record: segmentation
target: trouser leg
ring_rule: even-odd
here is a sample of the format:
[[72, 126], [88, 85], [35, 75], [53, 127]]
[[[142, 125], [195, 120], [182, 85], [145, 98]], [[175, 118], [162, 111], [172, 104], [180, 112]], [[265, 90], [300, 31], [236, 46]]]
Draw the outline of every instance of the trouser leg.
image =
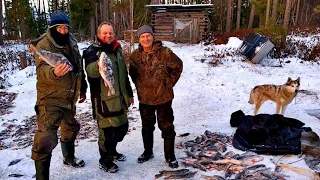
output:
[[101, 136], [99, 133], [99, 139], [104, 140], [103, 147], [99, 147], [100, 156], [101, 156], [99, 161], [100, 165], [100, 168], [111, 173], [114, 173], [118, 171], [119, 169], [119, 167], [113, 162], [113, 158], [111, 154], [112, 150], [116, 149], [117, 141], [116, 133], [115, 132], [117, 129], [113, 127], [109, 127], [107, 128], [103, 128], [98, 131], [102, 133]]
[[75, 111], [74, 111], [66, 109], [63, 110], [64, 114], [63, 119], [61, 122], [61, 148], [64, 159], [63, 162], [64, 164], [73, 166], [74, 167], [82, 167], [86, 164], [85, 163], [84, 161], [75, 157], [75, 149], [74, 142], [78, 133], [80, 129], [80, 125], [74, 117], [75, 115]]
[[32, 154], [31, 158], [35, 161], [36, 179], [39, 180], [49, 180], [50, 163], [52, 151], [58, 143], [57, 130], [59, 126], [59, 122], [62, 116], [60, 112], [50, 108], [51, 107], [39, 106], [35, 106], [35, 110], [37, 114], [37, 131], [34, 137], [34, 141], [32, 149]]
[[174, 155], [174, 145], [175, 137], [176, 133], [175, 132], [173, 123], [174, 119], [173, 112], [171, 105], [172, 105], [172, 101], [167, 102], [167, 103], [160, 105], [157, 106], [157, 116], [159, 129], [162, 131], [162, 137], [164, 140], [164, 148], [165, 158], [168, 159], [169, 157]]
[[139, 106], [142, 122], [142, 135], [144, 147], [145, 152], [150, 153], [154, 152], [153, 151], [153, 140], [154, 142], [153, 136], [153, 132], [155, 129], [156, 120], [155, 111], [155, 106], [150, 105], [140, 104]]

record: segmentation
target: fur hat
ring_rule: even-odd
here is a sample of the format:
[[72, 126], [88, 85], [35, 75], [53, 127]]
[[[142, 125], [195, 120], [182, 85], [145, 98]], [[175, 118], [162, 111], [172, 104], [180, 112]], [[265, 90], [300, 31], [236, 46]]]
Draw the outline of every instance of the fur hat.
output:
[[70, 19], [69, 18], [66, 13], [60, 10], [58, 10], [56, 11], [51, 14], [49, 28], [50, 28], [61, 25], [65, 25], [69, 27], [71, 27]]
[[146, 33], [150, 33], [153, 37], [154, 35], [154, 33], [151, 27], [146, 25], [144, 25], [138, 29], [137, 32], [137, 37], [140, 37], [142, 35], [140, 34]]

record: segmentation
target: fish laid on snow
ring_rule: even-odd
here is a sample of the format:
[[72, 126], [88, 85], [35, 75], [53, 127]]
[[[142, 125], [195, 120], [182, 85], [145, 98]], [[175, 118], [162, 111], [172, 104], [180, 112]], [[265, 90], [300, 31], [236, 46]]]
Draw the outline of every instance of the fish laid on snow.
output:
[[188, 172], [184, 174], [178, 174], [170, 175], [164, 178], [165, 180], [170, 179], [188, 179], [194, 177], [194, 175], [198, 172], [196, 171], [192, 172]]
[[63, 63], [67, 63], [73, 70], [73, 66], [72, 65], [66, 57], [61, 54], [50, 52], [51, 51], [41, 50], [38, 49], [33, 45], [31, 43], [30, 48], [33, 50], [30, 52], [34, 52], [44, 59], [45, 63], [46, 61], [50, 66], [55, 67]]
[[108, 96], [115, 94], [115, 90], [113, 84], [114, 86], [114, 80], [112, 64], [111, 59], [107, 56], [105, 52], [102, 52], [100, 56], [98, 64], [99, 64], [99, 72], [104, 81], [105, 86], [109, 88], [108, 92]]
[[189, 169], [179, 169], [181, 170], [170, 171], [162, 170], [164, 171], [159, 171], [159, 174], [156, 174], [155, 177], [156, 179], [161, 177], [163, 176], [178, 175], [183, 175], [187, 173], [189, 173]]

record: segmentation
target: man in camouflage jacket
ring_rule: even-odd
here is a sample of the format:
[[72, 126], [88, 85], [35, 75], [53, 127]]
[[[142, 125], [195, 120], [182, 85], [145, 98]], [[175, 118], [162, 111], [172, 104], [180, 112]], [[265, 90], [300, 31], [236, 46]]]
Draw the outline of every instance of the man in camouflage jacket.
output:
[[68, 64], [63, 63], [55, 67], [50, 66], [41, 56], [35, 54], [36, 69], [37, 75], [37, 100], [35, 108], [37, 115], [37, 131], [34, 138], [34, 143], [32, 149], [32, 158], [35, 162], [37, 180], [44, 179], [49, 179], [49, 175], [50, 163], [52, 151], [58, 143], [57, 131], [60, 125], [61, 131], [61, 146], [63, 157], [63, 163], [75, 167], [83, 167], [85, 163], [74, 156], [75, 147], [74, 142], [80, 129], [80, 125], [75, 118], [76, 109], [75, 105], [79, 97], [82, 103], [86, 98], [86, 91], [87, 85], [85, 79], [83, 68], [82, 59], [78, 49], [77, 42], [69, 32], [70, 25], [70, 21], [67, 15], [61, 11], [52, 12], [50, 25], [46, 33], [36, 40], [31, 42], [39, 50], [44, 50], [64, 55], [72, 65], [72, 69]]
[[139, 106], [142, 122], [142, 134], [144, 146], [144, 152], [138, 159], [138, 163], [142, 163], [152, 158], [153, 158], [153, 133], [157, 119], [159, 128], [162, 132], [162, 137], [164, 140], [164, 150], [166, 162], [173, 168], [177, 168], [178, 166], [174, 152], [174, 142], [176, 133], [175, 132], [173, 123], [174, 119], [172, 107], [172, 101], [174, 97], [173, 88], [179, 79], [182, 72], [183, 66], [181, 59], [168, 48], [163, 46], [161, 41], [154, 41], [153, 30], [148, 26], [143, 26], [138, 29], [137, 34], [139, 38], [139, 48], [132, 53], [130, 57], [130, 68], [129, 73], [136, 87], [139, 101]]

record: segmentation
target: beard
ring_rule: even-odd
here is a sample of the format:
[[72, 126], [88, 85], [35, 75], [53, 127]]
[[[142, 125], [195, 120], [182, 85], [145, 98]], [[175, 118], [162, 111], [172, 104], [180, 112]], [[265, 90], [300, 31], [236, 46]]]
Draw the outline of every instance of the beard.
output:
[[56, 27], [52, 27], [54, 28], [50, 28], [50, 30], [51, 36], [56, 43], [61, 46], [63, 46], [69, 43], [69, 31], [67, 34], [63, 34], [59, 33], [56, 29]]

